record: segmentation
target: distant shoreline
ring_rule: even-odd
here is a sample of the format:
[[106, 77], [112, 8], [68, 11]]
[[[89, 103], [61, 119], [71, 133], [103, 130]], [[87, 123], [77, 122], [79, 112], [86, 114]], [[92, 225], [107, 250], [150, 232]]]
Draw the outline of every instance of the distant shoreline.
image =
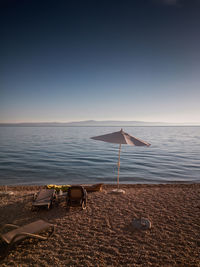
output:
[[193, 125], [187, 124], [181, 125], [177, 124], [173, 125], [34, 125], [34, 124], [32, 125], [28, 124], [30, 125], [13, 124], [0, 124], [0, 127], [19, 127], [23, 128], [32, 127], [58, 127], [62, 128], [73, 127], [122, 127], [120, 128], [125, 127], [200, 127], [200, 125]]
[[64, 122], [26, 122], [12, 123], [14, 122], [6, 123], [0, 123], [0, 127], [130, 127], [157, 126], [186, 126], [200, 126], [200, 123], [191, 123], [187, 122], [183, 123], [177, 123], [159, 122], [155, 122], [135, 121], [119, 121], [111, 120], [103, 121], [87, 120], [85, 121]]

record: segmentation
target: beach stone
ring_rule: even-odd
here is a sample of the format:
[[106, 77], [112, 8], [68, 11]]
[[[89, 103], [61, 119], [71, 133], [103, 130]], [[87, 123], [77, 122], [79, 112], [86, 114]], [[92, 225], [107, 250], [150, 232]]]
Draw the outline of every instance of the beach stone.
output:
[[148, 218], [141, 218], [143, 217], [139, 218], [139, 219], [137, 218], [133, 219], [132, 224], [133, 228], [139, 230], [144, 230], [151, 229], [151, 224], [150, 220], [146, 219]]

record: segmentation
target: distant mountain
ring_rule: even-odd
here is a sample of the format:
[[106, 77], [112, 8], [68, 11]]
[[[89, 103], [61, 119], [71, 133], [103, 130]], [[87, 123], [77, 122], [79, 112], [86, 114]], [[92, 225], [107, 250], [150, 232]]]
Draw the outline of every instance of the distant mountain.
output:
[[103, 121], [87, 120], [89, 121], [72, 122], [71, 122], [66, 125], [71, 126], [109, 126], [132, 126], [153, 125], [160, 125], [164, 123], [155, 122], [151, 123], [153, 122], [134, 121], [115, 121], [113, 120]]
[[113, 126], [121, 127], [130, 126], [173, 126], [178, 125], [176, 126], [190, 125], [194, 125], [196, 124], [182, 123], [172, 123], [154, 122], [134, 121], [116, 121], [112, 120], [104, 121], [86, 120], [88, 121], [79, 121], [62, 123], [58, 122], [52, 122], [32, 123], [0, 123], [0, 127], [10, 126], [11, 127], [15, 127], [13, 126], [20, 127], [58, 127], [83, 126], [108, 126], [106, 127]]

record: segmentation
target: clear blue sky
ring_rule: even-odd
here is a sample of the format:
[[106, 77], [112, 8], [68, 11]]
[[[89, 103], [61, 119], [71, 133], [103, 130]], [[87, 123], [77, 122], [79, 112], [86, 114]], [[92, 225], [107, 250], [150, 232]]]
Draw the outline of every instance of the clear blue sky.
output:
[[175, 122], [189, 122], [200, 123], [200, 0], [146, 0], [118, 1], [104, 0], [88, 1], [32, 0], [26, 1], [18, 0], [3, 0], [0, 4], [0, 24], [1, 29], [0, 56], [0, 122], [63, 122], [85, 120], [133, 120]]

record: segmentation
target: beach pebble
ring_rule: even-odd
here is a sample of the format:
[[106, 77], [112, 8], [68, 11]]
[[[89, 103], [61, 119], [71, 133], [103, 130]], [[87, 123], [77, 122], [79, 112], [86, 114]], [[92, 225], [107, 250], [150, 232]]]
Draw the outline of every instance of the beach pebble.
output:
[[133, 218], [132, 225], [134, 229], [142, 230], [146, 230], [151, 228], [151, 222], [146, 218], [135, 218], [134, 220]]

